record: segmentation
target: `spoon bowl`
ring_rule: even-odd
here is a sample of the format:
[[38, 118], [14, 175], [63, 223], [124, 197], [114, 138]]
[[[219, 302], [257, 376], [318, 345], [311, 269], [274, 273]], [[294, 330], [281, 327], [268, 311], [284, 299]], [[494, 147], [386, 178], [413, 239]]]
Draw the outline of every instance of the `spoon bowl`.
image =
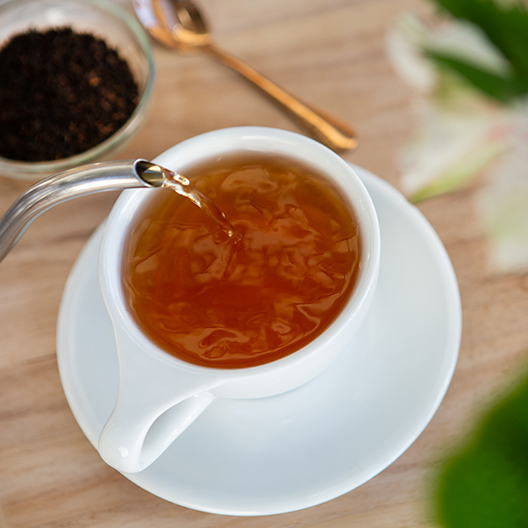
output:
[[205, 21], [201, 13], [192, 2], [181, 0], [176, 2], [160, 1], [154, 0], [153, 7], [158, 20], [163, 20], [163, 25], [170, 33], [171, 44], [180, 51], [185, 52], [196, 52], [198, 48], [212, 45], [211, 37]]
[[259, 89], [284, 111], [285, 111], [309, 132], [326, 145], [336, 151], [355, 149], [357, 145], [355, 130], [340, 120], [304, 103], [269, 80], [242, 61], [223, 51], [214, 44], [203, 16], [195, 3], [190, 0], [133, 0], [133, 5], [139, 20], [155, 40], [180, 52], [205, 52], [211, 57], [234, 70]]

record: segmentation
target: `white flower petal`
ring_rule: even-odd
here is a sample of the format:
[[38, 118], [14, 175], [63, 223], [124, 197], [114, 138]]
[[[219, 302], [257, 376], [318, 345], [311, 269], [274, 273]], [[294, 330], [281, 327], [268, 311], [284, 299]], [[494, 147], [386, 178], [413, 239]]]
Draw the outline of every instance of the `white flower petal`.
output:
[[515, 272], [528, 271], [528, 152], [524, 148], [515, 150], [506, 156], [494, 170], [489, 183], [478, 199], [478, 208], [484, 224], [489, 243], [489, 254], [492, 267], [496, 270], [502, 272]]
[[386, 46], [387, 55], [395, 70], [408, 85], [421, 92], [425, 93], [433, 89], [437, 81], [435, 71], [430, 62], [424, 58], [422, 51], [413, 41], [417, 39], [410, 38], [409, 32], [415, 32], [412, 28], [414, 25], [417, 32], [421, 31], [418, 20], [412, 17], [405, 17], [398, 26], [388, 33], [387, 37]]
[[464, 115], [444, 110], [441, 106], [431, 103], [423, 109], [422, 124], [418, 137], [401, 152], [402, 188], [412, 201], [417, 201], [450, 191], [460, 186], [477, 174], [492, 160], [505, 151], [509, 131], [509, 119], [505, 113], [492, 111]]
[[437, 31], [430, 34], [430, 38], [422, 43], [422, 47], [454, 57], [501, 76], [508, 75], [511, 71], [511, 65], [489, 39], [482, 29], [470, 23], [461, 21], [456, 21], [444, 25]]

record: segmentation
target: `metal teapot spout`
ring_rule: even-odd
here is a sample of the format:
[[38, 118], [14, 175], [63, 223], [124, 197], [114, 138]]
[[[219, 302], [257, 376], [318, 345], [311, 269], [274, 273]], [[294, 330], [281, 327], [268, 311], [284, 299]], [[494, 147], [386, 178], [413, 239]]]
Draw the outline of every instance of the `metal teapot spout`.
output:
[[0, 220], [0, 262], [4, 259], [34, 219], [51, 207], [73, 198], [99, 192], [121, 190], [133, 188], [148, 188], [163, 187], [166, 180], [166, 175], [171, 174], [167, 169], [145, 160], [134, 160], [130, 161], [119, 161], [103, 162], [82, 166], [56, 174], [40, 181], [24, 192], [11, 206]]

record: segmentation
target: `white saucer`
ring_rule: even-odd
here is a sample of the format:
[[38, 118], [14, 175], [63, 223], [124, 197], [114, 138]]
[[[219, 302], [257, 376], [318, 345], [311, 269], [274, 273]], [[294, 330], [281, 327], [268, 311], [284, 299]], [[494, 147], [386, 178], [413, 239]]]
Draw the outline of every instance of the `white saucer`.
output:
[[[461, 332], [461, 311], [458, 287], [450, 261], [436, 234], [422, 215], [395, 190], [376, 176], [354, 166], [370, 192], [379, 215], [382, 239], [382, 255], [379, 285], [369, 321], [370, 344], [365, 369], [353, 373], [346, 354], [314, 381], [290, 393], [267, 399], [246, 401], [218, 400], [149, 468], [138, 474], [125, 476], [145, 490], [174, 503], [198, 510], [231, 515], [260, 515], [281, 513], [309, 507], [337, 497], [363, 484], [388, 466], [406, 450], [426, 427], [441, 402], [452, 377], [458, 354]], [[66, 286], [59, 316], [57, 339], [59, 369], [66, 396], [75, 417], [86, 436], [94, 446], [116, 399], [118, 380], [118, 368], [112, 328], [99, 290], [97, 274], [97, 255], [100, 231], [87, 244], [76, 263]]]

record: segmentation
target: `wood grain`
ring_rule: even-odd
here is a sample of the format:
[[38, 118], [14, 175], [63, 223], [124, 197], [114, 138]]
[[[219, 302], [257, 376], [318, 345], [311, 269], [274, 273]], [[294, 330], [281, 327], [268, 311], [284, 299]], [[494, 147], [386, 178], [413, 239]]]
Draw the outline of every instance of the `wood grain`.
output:
[[[459, 362], [451, 387], [434, 419], [410, 449], [385, 471], [356, 490], [320, 506], [271, 518], [240, 518], [209, 515], [170, 504], [142, 490], [105, 465], [79, 429], [67, 405], [59, 379], [55, 351], [55, 332], [58, 308], [66, 278], [82, 246], [113, 205], [116, 194], [95, 195], [58, 206], [37, 219], [0, 268], [0, 528], [112, 527], [117, 528], [191, 526], [195, 528], [246, 527], [250, 528], [303, 526], [314, 528], [408, 528], [432, 526], [428, 485], [436, 463], [456, 440], [465, 437], [486, 404], [507, 387], [525, 365], [528, 345], [528, 276], [491, 274], [486, 262], [486, 242], [473, 208], [478, 185], [419, 206], [446, 245], [459, 279], [463, 303], [464, 329]], [[361, 142], [357, 151], [343, 156], [398, 186], [397, 152], [412, 132], [411, 92], [397, 78], [385, 57], [386, 32], [404, 9], [426, 10], [418, 0], [270, 0], [263, 2], [201, 0], [219, 44], [298, 96], [356, 126]], [[300, 131], [288, 118], [234, 74], [200, 55], [180, 56], [155, 45], [157, 77], [149, 118], [137, 136], [115, 157], [124, 158], [152, 158], [175, 143], [205, 131], [237, 125], [261, 125]], [[0, 209], [1, 213], [29, 184], [0, 177]]]

